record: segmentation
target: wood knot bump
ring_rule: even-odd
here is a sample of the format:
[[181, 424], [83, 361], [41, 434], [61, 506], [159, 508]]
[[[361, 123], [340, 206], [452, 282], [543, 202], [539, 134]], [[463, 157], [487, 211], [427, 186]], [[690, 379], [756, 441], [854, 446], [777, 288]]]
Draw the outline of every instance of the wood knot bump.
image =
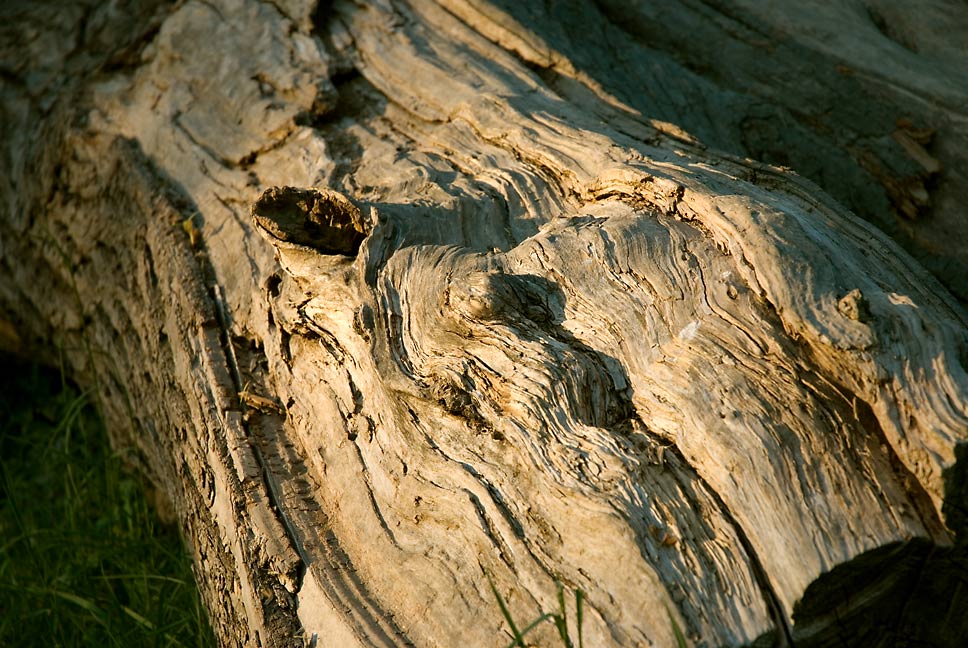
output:
[[488, 321], [503, 319], [509, 308], [514, 308], [510, 301], [514, 298], [506, 289], [503, 280], [503, 273], [496, 270], [472, 272], [451, 282], [448, 292], [448, 301], [450, 306], [462, 315], [473, 320]]
[[854, 288], [838, 301], [838, 311], [845, 317], [854, 321], [864, 321], [868, 320], [870, 316], [868, 303], [859, 289]]
[[259, 198], [252, 207], [251, 211], [254, 223], [274, 245], [286, 247], [296, 246], [310, 248], [324, 254], [356, 255], [369, 230], [360, 210], [349, 198], [337, 192], [329, 190], [301, 189], [290, 187], [269, 187]]
[[451, 279], [446, 295], [446, 304], [460, 315], [471, 320], [484, 321], [516, 321], [527, 320], [540, 323], [553, 319], [545, 290], [526, 277], [505, 273], [497, 268], [481, 271], [476, 271]]

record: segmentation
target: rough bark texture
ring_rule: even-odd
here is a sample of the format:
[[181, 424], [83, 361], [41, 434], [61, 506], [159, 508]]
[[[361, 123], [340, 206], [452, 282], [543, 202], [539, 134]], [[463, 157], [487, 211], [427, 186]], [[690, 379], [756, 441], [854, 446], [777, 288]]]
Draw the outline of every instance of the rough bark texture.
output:
[[[12, 3], [2, 8], [2, 212], [0, 216], [0, 340], [5, 348], [63, 356], [80, 378], [95, 382], [115, 439], [170, 499], [195, 554], [198, 577], [223, 644], [367, 646], [503, 645], [507, 641], [487, 573], [521, 621], [555, 608], [555, 581], [584, 591], [586, 646], [674, 645], [671, 614], [695, 645], [893, 643], [914, 635], [938, 645], [965, 634], [964, 554], [968, 412], [968, 315], [954, 294], [968, 298], [968, 96], [968, 11], [956, 1], [932, 0], [912, 12], [902, 3], [663, 3], [371, 2], [192, 0], [181, 2]], [[534, 640], [551, 642], [549, 625]]]

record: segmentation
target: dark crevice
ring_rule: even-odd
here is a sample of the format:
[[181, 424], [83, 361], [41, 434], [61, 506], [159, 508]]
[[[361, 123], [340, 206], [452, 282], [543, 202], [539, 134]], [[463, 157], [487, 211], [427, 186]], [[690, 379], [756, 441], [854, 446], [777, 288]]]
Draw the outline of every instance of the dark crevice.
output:
[[277, 273], [273, 273], [265, 280], [265, 286], [266, 294], [271, 298], [275, 298], [280, 295], [282, 280], [281, 276]]
[[500, 534], [494, 526], [479, 498], [471, 491], [465, 488], [463, 491], [468, 498], [477, 515], [480, 524], [485, 534], [494, 546], [498, 553], [499, 557], [512, 572], [515, 570], [509, 549], [502, 540]]
[[559, 79], [561, 75], [552, 67], [539, 64], [533, 61], [525, 59], [516, 51], [508, 51], [513, 55], [527, 68], [537, 75], [547, 87], [561, 96], [558, 90]]
[[335, 164], [328, 183], [330, 187], [342, 190], [350, 189], [351, 179], [359, 167], [364, 152], [360, 141], [346, 126], [351, 122], [361, 124], [383, 113], [386, 105], [386, 99], [380, 92], [360, 75], [357, 70], [353, 69], [332, 79], [338, 91], [338, 98], [332, 110], [309, 120], [306, 124], [318, 130], [326, 142], [326, 152]]
[[516, 537], [522, 540], [525, 538], [524, 530], [521, 524], [514, 515], [505, 502], [498, 489], [471, 465], [465, 462], [458, 462], [461, 467], [477, 481], [484, 486], [493, 502], [511, 528]]
[[329, 21], [333, 18], [334, 14], [332, 0], [317, 0], [316, 5], [312, 11], [311, 18], [314, 32], [318, 35], [323, 35], [327, 33]]
[[312, 249], [324, 255], [336, 255], [355, 256], [369, 231], [369, 226], [357, 205], [339, 194], [308, 189], [298, 189], [290, 187], [270, 187], [264, 191], [251, 208], [252, 217], [256, 224], [274, 240]]
[[[362, 118], [373, 116], [383, 110], [373, 110], [374, 106], [386, 105], [383, 95], [363, 77], [355, 67], [335, 74], [329, 79], [335, 89], [336, 97], [323, 108], [314, 104], [315, 108], [301, 113], [294, 118], [296, 124], [321, 129], [346, 119], [362, 122]], [[379, 103], [382, 98], [384, 103]]]
[[143, 250], [144, 257], [150, 285], [153, 288], [158, 288], [159, 280], [155, 268], [154, 259], [149, 245], [145, 243]]

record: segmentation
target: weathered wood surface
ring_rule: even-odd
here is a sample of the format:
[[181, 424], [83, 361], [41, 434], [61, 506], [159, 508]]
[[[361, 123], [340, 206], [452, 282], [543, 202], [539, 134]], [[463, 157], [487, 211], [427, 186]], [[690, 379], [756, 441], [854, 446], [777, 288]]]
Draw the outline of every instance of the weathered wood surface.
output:
[[[814, 610], [807, 626], [793, 625], [794, 607], [815, 580], [871, 550], [918, 538], [910, 557], [964, 538], [964, 443], [968, 434], [968, 326], [964, 308], [938, 281], [965, 297], [966, 220], [964, 17], [951, 2], [929, 2], [915, 15], [884, 3], [849, 3], [842, 35], [824, 3], [802, 10], [682, 1], [663, 10], [605, 2], [552, 11], [529, 3], [431, 2], [314, 3], [219, 0], [204, 2], [5, 6], [3, 112], [2, 313], [4, 346], [61, 352], [82, 379], [96, 380], [115, 437], [170, 498], [193, 548], [206, 602], [224, 644], [285, 645], [316, 634], [322, 645], [499, 645], [503, 624], [484, 575], [489, 574], [521, 620], [555, 607], [555, 579], [587, 593], [585, 645], [672, 645], [671, 612], [697, 646], [831, 636], [836, 620]], [[938, 274], [933, 276], [875, 227], [857, 218], [807, 179], [748, 158], [791, 165], [890, 233]]]

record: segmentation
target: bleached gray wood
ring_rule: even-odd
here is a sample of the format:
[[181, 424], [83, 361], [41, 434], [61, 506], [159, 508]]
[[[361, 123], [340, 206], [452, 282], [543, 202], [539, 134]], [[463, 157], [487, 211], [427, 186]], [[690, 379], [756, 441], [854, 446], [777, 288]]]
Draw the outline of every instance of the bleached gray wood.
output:
[[[114, 435], [171, 500], [189, 542], [216, 631], [224, 645], [289, 645], [317, 638], [318, 645], [504, 645], [504, 623], [487, 582], [489, 574], [521, 623], [555, 607], [555, 580], [585, 592], [585, 645], [674, 645], [670, 614], [696, 645], [717, 646], [824, 636], [837, 622], [820, 614], [794, 627], [795, 604], [829, 571], [898, 541], [947, 548], [962, 532], [963, 467], [955, 458], [968, 433], [968, 322], [962, 305], [896, 243], [792, 171], [752, 161], [732, 116], [710, 114], [710, 106], [754, 116], [757, 100], [791, 111], [781, 98], [750, 99], [658, 56], [638, 30], [649, 8], [604, 6], [584, 5], [562, 20], [540, 8], [472, 2], [262, 3], [251, 0], [190, 1], [127, 12], [104, 6], [24, 5], [3, 45], [11, 63], [3, 90], [2, 336], [4, 347], [59, 348], [79, 376], [96, 382]], [[952, 137], [964, 138], [962, 100], [945, 84], [963, 74], [953, 65], [919, 81], [918, 91], [942, 105]], [[817, 45], [811, 31], [788, 27], [795, 14], [764, 13], [757, 37]], [[860, 38], [839, 55], [874, 68], [881, 42]], [[962, 191], [961, 153], [947, 150], [944, 197]], [[854, 122], [830, 120], [843, 131], [829, 141], [791, 135], [795, 146], [841, 147]], [[716, 31], [725, 27], [694, 2], [669, 8]], [[913, 122], [898, 146], [931, 167]], [[900, 55], [883, 72], [911, 83], [916, 72]], [[863, 175], [837, 152], [815, 157]], [[939, 44], [930, 55], [952, 62], [958, 53]], [[533, 636], [542, 646], [555, 640], [550, 624]], [[887, 187], [863, 205], [885, 209]], [[962, 292], [961, 270], [940, 278]], [[940, 257], [963, 258], [953, 243]]]

